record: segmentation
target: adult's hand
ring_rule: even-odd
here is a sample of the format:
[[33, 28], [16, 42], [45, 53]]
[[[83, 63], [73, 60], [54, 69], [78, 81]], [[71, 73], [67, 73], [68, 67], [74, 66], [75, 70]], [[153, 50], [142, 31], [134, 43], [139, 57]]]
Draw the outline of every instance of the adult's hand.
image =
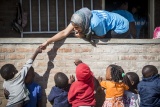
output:
[[48, 42], [46, 40], [45, 42], [40, 45], [42, 46], [40, 46], [42, 50], [45, 50], [48, 45]]
[[75, 32], [75, 36], [79, 38], [83, 38], [84, 36], [84, 34], [83, 33]]

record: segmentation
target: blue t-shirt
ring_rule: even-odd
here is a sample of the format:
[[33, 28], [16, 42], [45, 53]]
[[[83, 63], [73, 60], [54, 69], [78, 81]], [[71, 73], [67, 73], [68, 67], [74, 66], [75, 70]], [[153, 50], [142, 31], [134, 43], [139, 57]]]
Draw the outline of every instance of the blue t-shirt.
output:
[[37, 104], [40, 99], [41, 101], [42, 95], [42, 91], [41, 86], [36, 83], [32, 82], [31, 84], [27, 84], [26, 86], [30, 93], [29, 96], [30, 100], [29, 101], [25, 106], [26, 107], [37, 107]]
[[128, 20], [123, 17], [120, 15], [116, 13], [106, 11], [102, 10], [92, 10], [91, 13], [92, 11], [91, 23], [90, 21], [90, 26], [93, 32], [98, 36], [105, 36], [103, 35], [107, 34], [108, 31], [112, 30], [119, 34], [126, 33], [129, 29], [129, 24]]
[[111, 12], [117, 13], [125, 18], [130, 22], [135, 22], [135, 20], [133, 16], [129, 11], [125, 10], [115, 10]]

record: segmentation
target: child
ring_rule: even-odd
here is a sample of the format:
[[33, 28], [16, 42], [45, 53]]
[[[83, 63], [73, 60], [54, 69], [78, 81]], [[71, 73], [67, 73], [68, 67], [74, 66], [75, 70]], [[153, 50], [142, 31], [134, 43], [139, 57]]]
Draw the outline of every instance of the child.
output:
[[160, 107], [160, 77], [158, 73], [158, 71], [156, 67], [152, 65], [147, 65], [143, 67], [142, 72], [143, 77], [139, 84], [138, 85], [138, 90], [140, 97], [140, 107]]
[[30, 94], [29, 95], [29, 99], [30, 99], [24, 107], [42, 107], [42, 103], [41, 105], [42, 99], [42, 90], [41, 86], [36, 83], [33, 81], [35, 76], [34, 71], [34, 69], [31, 65], [31, 68], [29, 70], [25, 79], [25, 83], [27, 88], [28, 89]]
[[77, 81], [76, 81], [71, 85], [68, 95], [68, 100], [71, 105], [72, 103], [72, 107], [91, 107], [95, 106], [94, 89], [94, 78], [92, 73], [89, 67], [89, 66], [84, 63], [81, 63], [77, 65], [76, 70], [76, 75]]
[[139, 82], [139, 76], [134, 72], [127, 72], [124, 77], [123, 80], [125, 84], [129, 86], [129, 90], [125, 91], [123, 98], [124, 103], [125, 107], [139, 107], [140, 102], [139, 95], [137, 90], [137, 86]]
[[54, 77], [55, 84], [54, 88], [53, 86], [52, 88], [49, 95], [48, 94], [48, 99], [50, 103], [51, 103], [53, 107], [71, 107], [71, 106], [68, 101], [67, 96], [68, 98], [68, 93], [70, 86], [75, 80], [74, 76], [73, 75], [69, 77], [71, 78], [68, 80], [68, 78], [64, 73], [60, 72], [59, 72], [57, 73], [56, 73]]
[[[25, 83], [28, 90], [30, 94], [29, 95], [29, 101], [27, 101], [27, 103], [23, 106], [26, 107], [41, 107], [41, 100], [42, 96], [41, 93], [42, 95], [41, 90], [41, 86], [34, 82], [33, 81], [35, 74], [34, 73], [34, 69], [31, 65], [31, 68], [29, 69], [25, 78]], [[6, 92], [4, 93], [7, 98], [8, 98], [8, 97], [10, 93], [9, 94], [8, 90], [3, 90]]]
[[4, 89], [9, 91], [8, 102], [6, 107], [22, 107], [25, 103], [25, 102], [29, 100], [29, 96], [28, 98], [29, 93], [24, 83], [25, 76], [26, 76], [28, 71], [32, 65], [33, 63], [33, 62], [38, 54], [39, 53], [43, 52], [42, 51], [40, 47], [38, 47], [35, 52], [32, 56], [26, 63], [23, 67], [20, 72], [17, 71], [14, 65], [11, 64], [7, 64], [3, 65], [0, 71], [0, 73], [2, 77], [4, 80], [4, 81], [3, 85]]
[[124, 91], [129, 89], [129, 87], [122, 82], [123, 78], [123, 74], [124, 72], [122, 68], [120, 66], [112, 64], [113, 65], [109, 65], [106, 70], [106, 80], [108, 81], [102, 81], [102, 78], [99, 77], [98, 80], [102, 82], [100, 82], [102, 88], [106, 89], [106, 101], [105, 99], [104, 103], [102, 107], [124, 107], [124, 106], [122, 98], [123, 97]]

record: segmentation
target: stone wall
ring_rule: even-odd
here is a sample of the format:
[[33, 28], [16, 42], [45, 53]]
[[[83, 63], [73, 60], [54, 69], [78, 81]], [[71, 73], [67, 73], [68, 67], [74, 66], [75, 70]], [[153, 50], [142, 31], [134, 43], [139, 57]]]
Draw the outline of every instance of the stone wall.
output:
[[[107, 39], [100, 40], [96, 40], [96, 48], [87, 42], [77, 38], [68, 38], [66, 39], [49, 45], [46, 50], [42, 53], [38, 55], [34, 62], [33, 66], [35, 69], [35, 75], [36, 73], [35, 81], [40, 84], [43, 88], [43, 107], [51, 107], [50, 103], [48, 103], [46, 98], [54, 84], [54, 78], [55, 73], [59, 72], [63, 72], [68, 75], [66, 76], [75, 75], [75, 70], [76, 66], [74, 64], [74, 59], [78, 58], [89, 65], [95, 76], [96, 77], [100, 76], [104, 77], [106, 68], [110, 64], [117, 64], [121, 66], [127, 72], [134, 71], [132, 72], [137, 72], [141, 79], [141, 70], [144, 65], [151, 64], [155, 65], [160, 72], [160, 39], [155, 40], [147, 39], [137, 39], [133, 40], [125, 39], [117, 39], [105, 40]], [[7, 63], [14, 64], [19, 71], [25, 62], [30, 58], [37, 47], [48, 38], [0, 38], [0, 67]], [[3, 80], [0, 76], [0, 107], [5, 107], [6, 101], [3, 94], [3, 90], [2, 86]], [[100, 107], [101, 102], [99, 99], [97, 107]], [[99, 97], [100, 93], [95, 97]]]

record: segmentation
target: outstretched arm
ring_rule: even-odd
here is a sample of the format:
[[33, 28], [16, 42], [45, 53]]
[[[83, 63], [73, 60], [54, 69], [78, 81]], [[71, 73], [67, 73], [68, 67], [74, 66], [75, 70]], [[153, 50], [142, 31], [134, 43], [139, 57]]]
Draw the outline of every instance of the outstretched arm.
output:
[[32, 56], [31, 59], [34, 61], [36, 57], [39, 53], [42, 53], [42, 49], [39, 47], [38, 47]]
[[71, 33], [74, 28], [72, 24], [70, 23], [66, 28], [58, 33], [52, 37], [50, 38], [42, 44], [41, 43], [41, 48], [43, 49], [47, 49], [46, 48], [50, 43], [55, 42], [62, 39], [66, 37]]
[[21, 68], [21, 72], [20, 70], [22, 76], [20, 77], [24, 78], [27, 74], [28, 70], [29, 70], [33, 63], [33, 62], [38, 54], [39, 53], [43, 52], [42, 51], [42, 48], [41, 50], [40, 45], [36, 50], [32, 56], [25, 64], [24, 66], [23, 64], [22, 70]]

